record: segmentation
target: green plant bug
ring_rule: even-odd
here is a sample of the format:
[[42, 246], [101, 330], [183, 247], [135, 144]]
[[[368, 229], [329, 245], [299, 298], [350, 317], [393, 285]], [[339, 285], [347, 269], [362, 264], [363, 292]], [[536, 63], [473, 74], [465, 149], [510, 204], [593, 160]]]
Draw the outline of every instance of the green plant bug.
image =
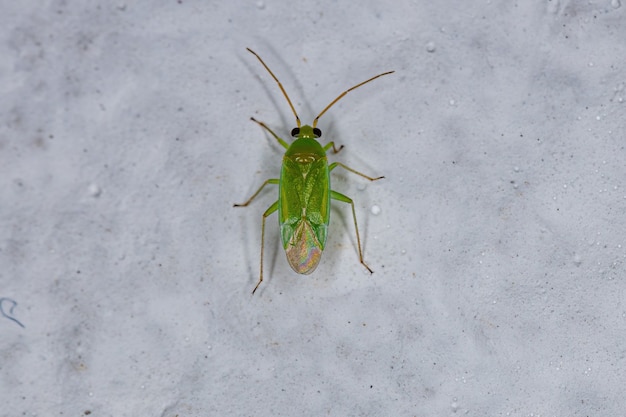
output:
[[380, 77], [395, 72], [390, 71], [379, 74], [344, 91], [326, 106], [313, 121], [312, 126], [307, 125], [301, 126], [300, 119], [288, 95], [278, 79], [256, 52], [247, 48], [261, 63], [276, 82], [287, 101], [296, 119], [296, 127], [290, 133], [295, 139], [290, 145], [275, 133], [265, 124], [251, 117], [251, 119], [272, 135], [285, 150], [279, 179], [267, 179], [261, 186], [246, 202], [233, 205], [237, 207], [245, 207], [269, 184], [279, 185], [279, 198], [263, 214], [262, 223], [260, 273], [259, 280], [252, 292], [253, 295], [263, 280], [263, 266], [265, 223], [266, 218], [278, 210], [281, 240], [289, 263], [293, 270], [300, 274], [310, 274], [316, 269], [326, 244], [330, 212], [330, 199], [337, 200], [351, 205], [360, 263], [372, 274], [371, 268], [364, 262], [353, 199], [331, 189], [330, 184], [330, 172], [338, 166], [371, 181], [382, 179], [383, 176], [372, 178], [339, 162], [328, 163], [326, 152], [331, 148], [336, 155], [344, 146], [337, 148], [332, 140], [323, 147], [318, 140], [323, 134], [316, 126], [321, 116], [349, 92]]

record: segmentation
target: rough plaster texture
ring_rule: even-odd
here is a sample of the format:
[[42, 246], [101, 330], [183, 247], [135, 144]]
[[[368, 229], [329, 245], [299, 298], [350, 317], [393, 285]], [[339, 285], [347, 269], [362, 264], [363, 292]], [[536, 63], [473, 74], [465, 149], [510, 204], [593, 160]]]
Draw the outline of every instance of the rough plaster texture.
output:
[[[120, 2], [4, 1], [0, 11], [0, 292], [0, 415], [5, 416], [494, 416], [624, 416], [626, 325], [625, 284], [626, 177], [625, 160], [626, 8], [618, 1], [468, 1], [254, 2], [148, 1]], [[266, 279], [254, 297], [249, 294], [257, 280], [261, 214], [276, 198], [275, 189], [266, 191], [247, 209], [232, 208], [279, 171], [281, 148], [248, 117], [258, 117], [286, 138], [295, 121], [275, 84], [245, 47], [256, 49], [280, 78], [306, 123], [344, 88], [391, 68], [397, 72], [351, 93], [320, 120], [325, 138], [346, 146], [333, 159], [386, 179], [372, 184], [345, 171], [333, 174], [333, 188], [354, 198], [371, 277], [358, 262], [349, 207], [334, 204], [328, 246], [319, 269], [309, 277], [292, 273], [279, 246], [275, 216], [268, 219]]]

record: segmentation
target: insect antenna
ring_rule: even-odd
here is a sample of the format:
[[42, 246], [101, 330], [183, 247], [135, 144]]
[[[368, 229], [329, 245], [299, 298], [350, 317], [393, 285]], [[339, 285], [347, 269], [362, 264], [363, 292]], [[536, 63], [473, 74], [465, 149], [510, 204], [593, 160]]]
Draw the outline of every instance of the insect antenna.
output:
[[301, 127], [301, 123], [298, 115], [291, 101], [282, 85], [278, 79], [274, 74], [264, 62], [258, 54], [249, 48], [246, 48], [249, 52], [256, 56], [257, 58], [277, 83], [279, 87], [286, 99], [296, 119], [297, 128]]
[[311, 127], [315, 128], [318, 122], [318, 119], [331, 107], [348, 93], [353, 90], [382, 76], [390, 74], [396, 71], [390, 71], [388, 72], [382, 73], [373, 77], [354, 86], [348, 89], [342, 93], [323, 109], [319, 115], [315, 118]]

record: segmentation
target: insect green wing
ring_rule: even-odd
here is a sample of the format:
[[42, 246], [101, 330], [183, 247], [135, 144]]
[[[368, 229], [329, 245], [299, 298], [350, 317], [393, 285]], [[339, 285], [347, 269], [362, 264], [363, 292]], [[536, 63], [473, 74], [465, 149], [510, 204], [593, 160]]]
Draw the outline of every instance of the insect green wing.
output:
[[324, 151], [317, 141], [308, 138], [296, 140], [285, 154], [281, 171], [279, 214], [281, 237], [288, 261], [292, 268], [300, 274], [308, 274], [314, 271], [319, 263], [326, 243], [330, 208], [330, 191], [328, 162]]

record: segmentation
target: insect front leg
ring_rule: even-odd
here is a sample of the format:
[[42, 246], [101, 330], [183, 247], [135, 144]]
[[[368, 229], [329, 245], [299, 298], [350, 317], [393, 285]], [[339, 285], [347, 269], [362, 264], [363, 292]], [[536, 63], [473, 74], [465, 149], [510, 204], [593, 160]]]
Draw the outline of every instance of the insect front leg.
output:
[[333, 149], [333, 153], [336, 154], [344, 148], [344, 145], [342, 145], [337, 149], [335, 145], [334, 141], [332, 141], [330, 142], [323, 147], [324, 151], [326, 151], [332, 147]]
[[282, 146], [286, 149], [290, 148], [289, 147], [289, 144], [281, 138], [268, 127], [265, 123], [258, 121], [252, 117], [250, 119], [261, 126], [263, 128], [269, 132], [279, 143]]
[[252, 292], [253, 295], [263, 280], [263, 268], [264, 246], [264, 242], [265, 224], [266, 218], [277, 210], [279, 201], [277, 200], [267, 209], [263, 215], [262, 222], [261, 248], [260, 263], [260, 275], [259, 280]]
[[266, 185], [271, 184], [279, 184], [279, 179], [267, 179], [261, 186], [245, 203], [238, 204], [234, 204], [233, 207], [246, 207], [262, 190]]
[[330, 192], [330, 196], [332, 199], [347, 203], [351, 205], [355, 229], [356, 231], [357, 244], [360, 262], [370, 273], [374, 273], [369, 266], [364, 262], [362, 252], [358, 227], [356, 217], [354, 203], [352, 199], [342, 194], [332, 190]]

